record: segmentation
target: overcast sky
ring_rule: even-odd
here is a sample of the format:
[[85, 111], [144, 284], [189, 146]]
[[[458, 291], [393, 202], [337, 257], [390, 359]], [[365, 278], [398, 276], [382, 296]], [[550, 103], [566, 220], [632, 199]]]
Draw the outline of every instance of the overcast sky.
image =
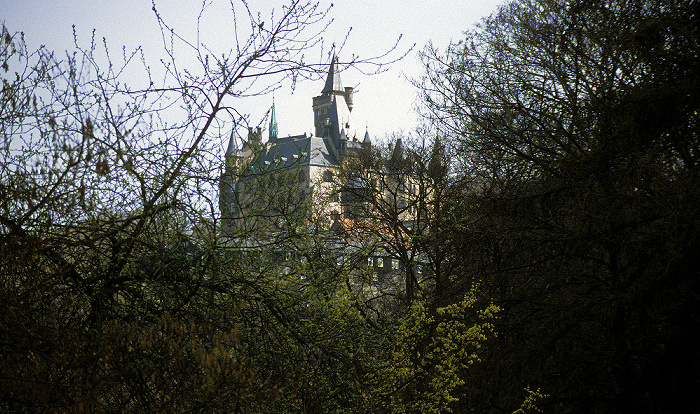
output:
[[[407, 79], [420, 77], [422, 70], [416, 54], [429, 40], [443, 50], [451, 41], [462, 39], [462, 32], [469, 29], [483, 17], [493, 13], [502, 0], [428, 0], [334, 1], [330, 15], [335, 21], [323, 37], [330, 43], [341, 43], [350, 27], [351, 33], [339, 56], [354, 54], [362, 58], [374, 56], [390, 48], [402, 36], [399, 48], [404, 51], [416, 43], [415, 49], [405, 59], [391, 66], [385, 73], [369, 76], [351, 68], [341, 73], [344, 86], [356, 86], [353, 115], [357, 126], [367, 126], [373, 138], [383, 139], [387, 133], [413, 130], [417, 123], [417, 116], [414, 110], [417, 92]], [[75, 25], [79, 43], [88, 44], [94, 28], [97, 39], [106, 38], [114, 53], [120, 53], [123, 45], [129, 50], [142, 45], [148, 58], [157, 56], [162, 50], [162, 42], [150, 0], [0, 0], [0, 18], [11, 31], [24, 31], [30, 50], [42, 44], [55, 51], [64, 51], [72, 46], [72, 26]], [[313, 131], [312, 97], [319, 94], [324, 85], [322, 80], [301, 82], [293, 92], [290, 85], [283, 85], [274, 93], [280, 136], [300, 134]], [[196, 19], [202, 2], [189, 0], [156, 1], [161, 13], [171, 25], [194, 40]], [[202, 29], [202, 38], [212, 42], [221, 41], [226, 48], [225, 27], [230, 8], [229, 0], [213, 0], [208, 12], [214, 16]], [[248, 114], [254, 124], [264, 117], [272, 101], [271, 95], [240, 103], [243, 112]], [[259, 9], [265, 17], [275, 4], [284, 4], [281, 0], [248, 0], [251, 9]]]

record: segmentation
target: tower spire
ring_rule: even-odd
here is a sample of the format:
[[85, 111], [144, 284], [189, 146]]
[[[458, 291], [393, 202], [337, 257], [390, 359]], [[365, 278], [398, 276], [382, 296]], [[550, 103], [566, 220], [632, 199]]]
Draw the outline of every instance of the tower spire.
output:
[[344, 93], [345, 91], [342, 84], [339, 72], [337, 60], [337, 56], [334, 48], [331, 62], [325, 84], [321, 94], [332, 94], [333, 92], [337, 92]]
[[278, 135], [278, 124], [277, 124], [275, 108], [274, 95], [273, 96], [273, 103], [272, 103], [270, 120], [269, 129], [269, 141], [273, 141], [277, 139]]
[[231, 132], [225, 156], [226, 167], [229, 168], [233, 167], [235, 164], [237, 159], [241, 156], [236, 137], [236, 127], [234, 122]]
[[235, 123], [231, 131], [227, 148], [225, 155], [227, 156], [231, 156], [235, 155], [238, 151], [238, 149], [235, 136]]

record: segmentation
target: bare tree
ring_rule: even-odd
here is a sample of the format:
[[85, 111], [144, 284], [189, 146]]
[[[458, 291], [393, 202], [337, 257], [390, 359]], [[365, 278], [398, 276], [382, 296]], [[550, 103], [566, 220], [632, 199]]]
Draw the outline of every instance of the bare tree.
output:
[[[273, 321], [283, 327], [282, 305], [273, 303], [278, 291], [268, 290], [263, 280], [245, 279], [246, 261], [233, 263], [218, 253], [215, 185], [221, 173], [217, 158], [220, 131], [233, 119], [243, 125], [244, 115], [236, 109], [239, 99], [270, 91], [276, 82], [314, 76], [321, 66], [304, 60], [308, 53], [324, 48], [321, 35], [329, 22], [327, 9], [314, 2], [291, 1], [266, 18], [254, 11], [246, 2], [230, 3], [236, 41], [229, 52], [216, 56], [201, 43], [179, 36], [153, 6], [168, 57], [157, 71], [143, 64], [143, 86], [125, 85], [122, 74], [148, 60], [139, 49], [113, 60], [109, 49], [92, 42], [61, 57], [45, 49], [27, 51], [22, 36], [3, 27], [0, 48], [2, 91], [0, 95], [0, 132], [3, 142], [0, 164], [0, 301], [3, 317], [0, 333], [0, 409], [12, 411], [50, 410], [77, 411], [90, 407], [107, 411], [240, 411], [255, 405], [255, 394], [274, 393], [275, 381], [254, 375], [257, 368], [247, 357], [237, 326], [244, 314], [236, 305], [252, 298], [247, 311], [258, 306]], [[196, 57], [196, 68], [182, 68], [175, 55], [183, 48]], [[253, 261], [259, 274], [263, 261]], [[382, 61], [368, 58], [367, 63], [380, 65]]]
[[454, 199], [460, 197], [453, 191], [460, 191], [450, 173], [451, 159], [439, 138], [419, 141], [404, 137], [397, 138], [386, 148], [366, 146], [356, 151], [348, 157], [336, 179], [344, 214], [342, 222], [350, 240], [362, 240], [373, 244], [399, 265], [403, 278], [403, 294], [409, 303], [419, 297], [430, 297], [433, 305], [450, 302], [450, 298], [458, 297], [468, 285], [459, 287], [454, 283], [465, 280], [455, 275], [452, 270], [455, 254], [445, 242], [459, 224], [454, 214]]

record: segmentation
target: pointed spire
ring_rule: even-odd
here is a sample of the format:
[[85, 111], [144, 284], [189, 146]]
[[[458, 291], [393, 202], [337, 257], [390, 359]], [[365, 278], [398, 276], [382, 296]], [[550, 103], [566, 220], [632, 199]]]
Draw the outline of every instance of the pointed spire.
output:
[[237, 163], [243, 155], [241, 150], [238, 145], [235, 132], [235, 123], [231, 132], [227, 149], [225, 155], [225, 164], [227, 169], [233, 168]]
[[368, 132], [368, 127], [366, 124], [366, 130], [363, 141], [363, 146], [371, 146], [371, 141], [370, 136]]
[[341, 162], [345, 155], [347, 150], [347, 136], [345, 130], [345, 128], [342, 128], [340, 134], [338, 141], [337, 150], [338, 157]]
[[274, 94], [273, 96], [273, 103], [272, 103], [270, 120], [269, 129], [269, 141], [273, 141], [277, 139], [278, 135], [278, 126], [276, 118], [275, 106], [274, 99]]
[[397, 138], [392, 155], [396, 157], [402, 157], [403, 153], [403, 149], [402, 142], [401, 138]]
[[401, 170], [405, 167], [404, 163], [402, 142], [401, 138], [397, 138], [397, 139], [393, 147], [393, 150], [389, 160], [388, 161], [388, 166], [390, 170], [397, 171]]
[[428, 166], [428, 176], [436, 183], [441, 183], [446, 178], [447, 172], [447, 168], [445, 156], [445, 150], [438, 136], [436, 137], [433, 146]]
[[330, 94], [334, 92], [346, 93], [344, 88], [343, 88], [339, 73], [338, 65], [337, 61], [337, 57], [334, 50], [325, 85], [322, 91], [322, 94]]
[[225, 155], [227, 158], [233, 156], [237, 155], [238, 151], [238, 148], [235, 136], [235, 123], [232, 129], [227, 149]]

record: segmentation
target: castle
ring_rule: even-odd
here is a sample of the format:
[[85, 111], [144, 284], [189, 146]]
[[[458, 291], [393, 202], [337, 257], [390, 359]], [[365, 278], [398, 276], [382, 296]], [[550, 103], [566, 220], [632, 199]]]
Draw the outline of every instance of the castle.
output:
[[[337, 57], [334, 53], [321, 94], [313, 98], [314, 124], [314, 134], [310, 136], [306, 134], [283, 137], [279, 137], [274, 102], [271, 108], [267, 142], [263, 142], [261, 128], [249, 128], [248, 139], [239, 146], [233, 131], [225, 155], [225, 168], [220, 180], [220, 192], [219, 201], [222, 220], [222, 229], [231, 231], [244, 217], [250, 227], [251, 218], [257, 218], [259, 222], [279, 220], [282, 214], [279, 210], [312, 198], [316, 200], [323, 196], [324, 200], [321, 214], [331, 218], [343, 216], [343, 207], [331, 188], [337, 172], [347, 156], [360, 148], [372, 146], [367, 129], [361, 138], [358, 134], [358, 130], [352, 118], [353, 100], [353, 88], [342, 86]], [[270, 200], [277, 201], [277, 205], [271, 205]]]
[[[219, 203], [221, 214], [220, 232], [244, 250], [260, 252], [282, 263], [294, 259], [295, 251], [283, 241], [286, 236], [297, 231], [300, 223], [311, 223], [307, 230], [330, 230], [331, 242], [324, 247], [328, 254], [337, 255], [338, 263], [345, 263], [351, 257], [373, 269], [378, 280], [388, 282], [401, 273], [399, 269], [410, 273], [416, 281], [424, 268], [420, 252], [403, 255], [391, 244], [395, 237], [399, 246], [412, 233], [429, 231], [418, 218], [431, 213], [432, 181], [414, 175], [411, 166], [423, 162], [415, 152], [404, 150], [400, 139], [386, 147], [373, 145], [366, 128], [362, 138], [352, 118], [353, 88], [342, 86], [337, 57], [333, 55], [322, 92], [313, 98], [314, 134], [279, 137], [274, 100], [271, 108], [267, 142], [262, 141], [262, 128], [249, 128], [247, 140], [239, 146], [233, 131], [225, 155], [225, 167], [220, 179]], [[436, 140], [427, 171], [439, 170], [440, 141]]]

